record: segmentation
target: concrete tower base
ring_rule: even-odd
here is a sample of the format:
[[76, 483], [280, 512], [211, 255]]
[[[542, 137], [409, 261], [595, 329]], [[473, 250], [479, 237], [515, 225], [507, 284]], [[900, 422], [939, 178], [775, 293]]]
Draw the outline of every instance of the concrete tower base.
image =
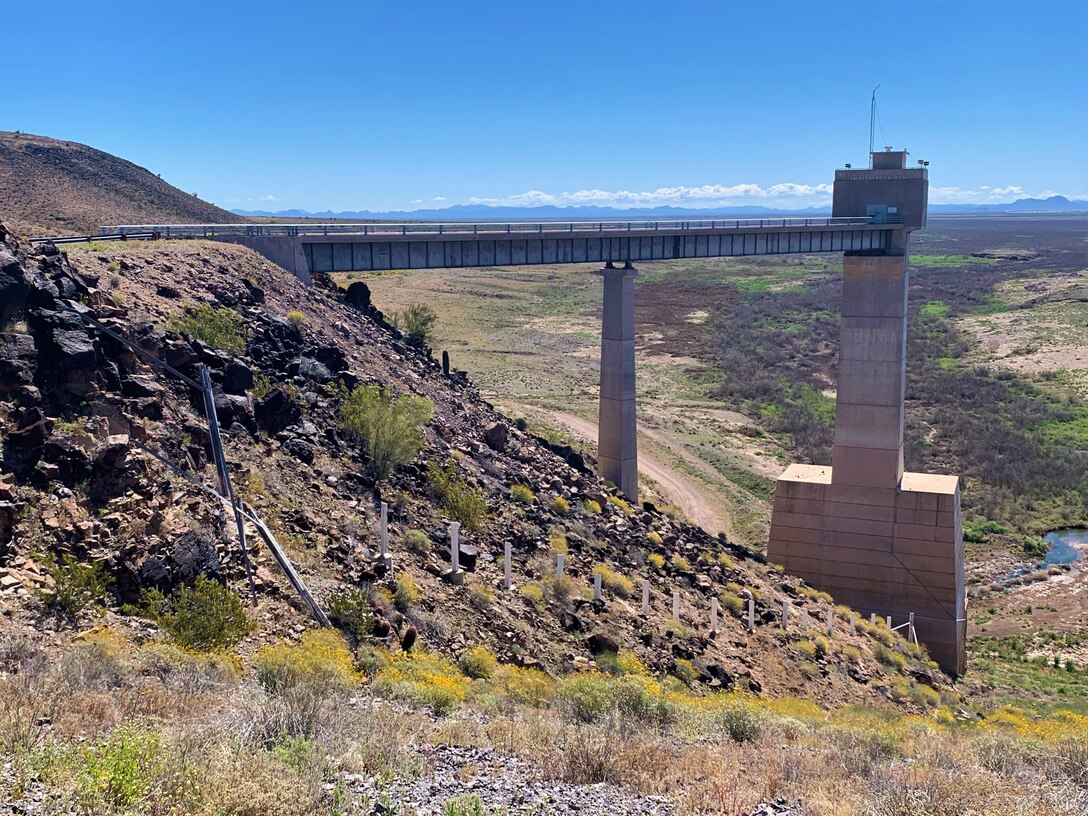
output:
[[904, 623], [913, 612], [918, 638], [945, 671], [958, 675], [964, 671], [966, 622], [963, 554], [958, 477], [905, 473], [903, 463], [904, 393], [906, 349], [908, 275], [905, 255], [846, 255], [844, 259], [842, 329], [833, 466], [792, 465], [777, 481], [767, 558], [862, 613], [893, 617], [893, 624]]

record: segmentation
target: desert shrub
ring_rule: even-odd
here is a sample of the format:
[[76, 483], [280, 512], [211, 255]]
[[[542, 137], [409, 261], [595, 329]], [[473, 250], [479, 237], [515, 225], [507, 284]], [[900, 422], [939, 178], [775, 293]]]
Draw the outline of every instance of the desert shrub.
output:
[[404, 334], [410, 344], [421, 347], [428, 345], [432, 338], [434, 325], [437, 321], [437, 314], [432, 308], [425, 304], [412, 304], [400, 312], [394, 312], [392, 316], [393, 325]]
[[663, 542], [662, 537], [657, 532], [653, 531], [647, 532], [645, 537], [648, 542], [656, 546], [660, 546]]
[[631, 675], [644, 676], [648, 675], [647, 667], [634, 653], [628, 650], [621, 649], [619, 653], [602, 652], [595, 657], [597, 665], [612, 675], [625, 676]]
[[881, 664], [887, 667], [898, 671], [904, 669], [907, 663], [906, 658], [898, 652], [877, 641], [872, 644], [871, 648], [874, 658]]
[[485, 646], [474, 646], [461, 654], [458, 661], [461, 669], [467, 676], [476, 679], [488, 679], [493, 673], [497, 665], [497, 659]]
[[543, 611], [544, 607], [544, 590], [543, 585], [538, 582], [532, 581], [521, 586], [521, 594], [539, 611]]
[[851, 662], [856, 662], [861, 659], [862, 654], [861, 650], [854, 646], [849, 644], [845, 644], [840, 647], [840, 651], [844, 658]]
[[391, 656], [387, 665], [376, 674], [375, 687], [379, 692], [391, 698], [419, 705], [427, 705], [439, 715], [448, 714], [457, 704], [466, 699], [470, 689], [469, 681], [450, 660], [430, 653], [404, 653]]
[[446, 800], [442, 807], [441, 816], [497, 816], [506, 811], [486, 805], [477, 794], [465, 794]]
[[393, 595], [395, 604], [397, 608], [403, 610], [418, 600], [420, 596], [420, 591], [418, 586], [407, 572], [399, 572], [395, 579]]
[[210, 346], [236, 355], [244, 352], [246, 339], [244, 318], [235, 310], [228, 308], [215, 308], [208, 304], [202, 303], [188, 309], [185, 314], [172, 320], [169, 325], [172, 330], [185, 334]]
[[182, 646], [202, 650], [222, 649], [234, 646], [254, 628], [238, 596], [227, 587], [203, 575], [198, 575], [194, 587], [181, 587], [173, 596], [165, 596], [156, 589], [146, 591], [142, 597], [143, 604], [149, 614], [175, 642]]
[[928, 709], [933, 709], [940, 705], [941, 699], [940, 693], [931, 687], [917, 683], [912, 683], [910, 690], [910, 697], [913, 702], [918, 705]]
[[674, 569], [683, 572], [689, 572], [691, 568], [687, 559], [680, 555], [676, 555], [671, 558], [671, 563]]
[[506, 697], [514, 702], [535, 707], [542, 706], [553, 698], [555, 693], [555, 681], [547, 675], [535, 669], [506, 665], [500, 665], [493, 673], [491, 680], [496, 689]]
[[340, 409], [340, 423], [349, 435], [363, 443], [367, 452], [367, 469], [371, 476], [380, 481], [388, 478], [396, 467], [414, 459], [423, 446], [422, 427], [432, 420], [434, 409], [433, 403], [426, 398], [409, 395], [395, 397], [387, 390], [374, 385], [358, 386], [346, 394]]
[[77, 561], [69, 554], [63, 554], [59, 562], [53, 554], [49, 553], [43, 558], [44, 564], [52, 580], [52, 586], [39, 592], [44, 603], [53, 610], [74, 617], [89, 606], [103, 604], [111, 580], [103, 562], [97, 561], [87, 564]]
[[428, 478], [433, 489], [448, 515], [468, 529], [481, 529], [487, 521], [487, 501], [482, 492], [469, 486], [458, 474], [456, 462], [450, 462], [444, 469], [433, 462], [428, 467]]
[[135, 726], [119, 728], [75, 750], [73, 766], [78, 786], [78, 798], [85, 812], [125, 812], [145, 802], [161, 782], [168, 767], [160, 736], [152, 730]]
[[735, 698], [719, 710], [714, 717], [717, 726], [723, 731], [735, 742], [740, 743], [754, 741], [759, 738], [763, 730], [763, 722], [759, 712], [754, 705], [744, 698]]
[[602, 586], [619, 597], [627, 598], [633, 594], [635, 586], [633, 581], [605, 564], [596, 564], [592, 570], [593, 574], [601, 576]]
[[686, 684], [692, 686], [699, 681], [701, 674], [690, 659], [678, 658], [674, 662], [674, 667], [673, 671], [674, 675]]
[[510, 495], [513, 500], [521, 504], [530, 505], [534, 504], [536, 499], [535, 495], [531, 489], [527, 486], [519, 484], [515, 484], [510, 489]]
[[599, 515], [602, 511], [601, 505], [594, 500], [585, 500], [582, 505], [584, 512], [590, 515]]
[[490, 608], [494, 603], [496, 599], [496, 594], [493, 589], [485, 585], [475, 584], [468, 589], [469, 601], [476, 608], [482, 610]]
[[549, 548], [553, 553], [565, 555], [569, 554], [569, 545], [566, 536], [561, 532], [554, 532], [549, 534], [548, 540], [549, 544]]
[[331, 619], [357, 637], [365, 637], [371, 633], [373, 626], [373, 615], [370, 608], [368, 592], [359, 590], [348, 590], [331, 595], [328, 602], [328, 613]]
[[286, 317], [290, 323], [297, 327], [304, 325], [309, 321], [306, 316], [302, 311], [296, 310], [287, 311]]
[[426, 554], [430, 549], [430, 539], [425, 532], [417, 529], [410, 529], [405, 534], [405, 542], [409, 550], [417, 554]]
[[132, 652], [141, 674], [156, 677], [165, 685], [191, 692], [198, 692], [234, 683], [238, 680], [241, 670], [241, 659], [236, 655], [221, 651], [209, 652], [197, 652], [163, 640], [145, 644]]
[[736, 564], [730, 556], [724, 553], [720, 553], [717, 558], [719, 565], [726, 570], [732, 570], [736, 568]]
[[646, 559], [648, 564], [654, 569], [659, 571], [663, 569], [666, 563], [664, 556], [658, 553], [650, 553]]
[[561, 706], [573, 719], [583, 722], [594, 722], [602, 718], [611, 706], [612, 698], [606, 676], [595, 672], [587, 672], [567, 676], [560, 680], [557, 686], [557, 698]]
[[626, 515], [632, 515], [634, 512], [630, 504], [618, 496], [610, 495], [607, 498], [607, 502], [617, 508]]
[[351, 653], [338, 633], [330, 628], [307, 631], [298, 642], [294, 644], [283, 642], [261, 649], [256, 656], [257, 678], [263, 688], [272, 693], [280, 693], [300, 687], [322, 691], [350, 688], [358, 684], [361, 678], [354, 665]]
[[736, 592], [727, 588], [721, 591], [718, 596], [721, 607], [736, 617], [741, 617], [745, 614], [746, 605], [745, 600], [740, 597]]
[[570, 512], [570, 505], [568, 500], [561, 496], [556, 496], [551, 500], [550, 505], [551, 509], [558, 514], [565, 515]]
[[798, 594], [804, 598], [816, 602], [829, 604], [833, 603], [833, 598], [829, 593], [817, 590], [811, 587], [805, 586], [801, 586], [798, 590]]

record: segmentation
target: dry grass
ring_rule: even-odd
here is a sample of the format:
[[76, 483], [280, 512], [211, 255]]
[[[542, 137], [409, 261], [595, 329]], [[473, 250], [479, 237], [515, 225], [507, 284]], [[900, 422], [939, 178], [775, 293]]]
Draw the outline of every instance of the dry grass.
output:
[[810, 701], [694, 692], [676, 679], [654, 680], [637, 661], [621, 653], [615, 674], [581, 673], [554, 680], [538, 671], [501, 665], [468, 672], [439, 655], [381, 653], [372, 685], [353, 667], [350, 655], [333, 632], [312, 632], [298, 643], [266, 647], [249, 666], [225, 653], [200, 654], [161, 642], [137, 646], [109, 629], [84, 637], [54, 663], [23, 641], [5, 641], [0, 652], [0, 750], [11, 769], [0, 795], [14, 802], [46, 793], [57, 810], [100, 814], [221, 813], [287, 816], [336, 812], [331, 796], [346, 774], [410, 777], [427, 769], [420, 746], [436, 742], [486, 747], [528, 759], [544, 776], [577, 784], [614, 783], [638, 792], [669, 797], [683, 814], [736, 814], [769, 797], [804, 798], [807, 814], [837, 816], [1084, 814], [1088, 801], [1088, 717], [1062, 711], [1041, 715], [1006, 706], [979, 722], [957, 719], [947, 708], [919, 716], [874, 709], [823, 710]]

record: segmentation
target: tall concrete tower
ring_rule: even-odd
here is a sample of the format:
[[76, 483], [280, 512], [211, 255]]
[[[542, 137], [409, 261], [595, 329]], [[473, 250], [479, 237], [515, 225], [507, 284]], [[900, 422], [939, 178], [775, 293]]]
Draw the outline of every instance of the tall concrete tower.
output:
[[913, 613], [918, 638], [944, 670], [958, 676], [965, 667], [966, 607], [958, 477], [905, 472], [903, 452], [909, 234], [927, 223], [928, 172], [924, 167], [906, 168], [906, 151], [874, 152], [869, 170], [836, 170], [833, 198], [833, 217], [867, 216], [894, 228], [889, 248], [844, 254], [842, 320], [833, 466], [793, 464], [778, 478], [767, 557], [865, 615], [893, 616], [893, 624], [906, 622]]

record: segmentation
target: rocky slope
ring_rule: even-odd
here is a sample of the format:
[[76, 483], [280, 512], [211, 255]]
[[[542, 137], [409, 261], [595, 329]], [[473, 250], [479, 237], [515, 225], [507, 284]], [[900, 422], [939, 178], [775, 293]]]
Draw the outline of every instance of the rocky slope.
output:
[[[322, 605], [337, 591], [391, 581], [376, 558], [379, 501], [390, 503], [393, 571], [409, 576], [421, 591], [406, 613], [393, 612], [371, 638], [393, 645], [412, 631], [420, 647], [454, 655], [482, 643], [504, 660], [556, 674], [593, 667], [604, 651], [630, 650], [657, 674], [676, 673], [697, 687], [744, 688], [763, 695], [803, 695], [827, 705], [904, 701], [903, 689], [927, 686], [955, 697], [948, 680], [898, 638], [867, 627], [852, 631], [848, 617], [818, 594], [742, 549], [647, 506], [626, 509], [577, 452], [553, 448], [495, 412], [457, 371], [446, 374], [427, 352], [409, 346], [371, 305], [348, 305], [332, 290], [311, 289], [242, 247], [200, 242], [113, 246], [65, 255], [49, 245], [32, 252], [4, 227], [0, 231], [2, 477], [0, 481], [0, 626], [57, 644], [69, 623], [44, 616], [32, 589], [47, 580], [40, 558], [47, 551], [104, 563], [114, 581], [107, 623], [146, 634], [147, 623], [116, 611], [149, 586], [168, 591], [204, 572], [243, 590], [245, 584], [232, 522], [220, 504], [143, 452], [152, 449], [212, 484], [215, 478], [199, 394], [85, 323], [79, 308], [191, 378], [209, 365], [232, 479], [239, 492], [270, 525]], [[344, 390], [368, 382], [429, 399], [436, 408], [420, 456], [379, 485], [366, 474], [367, 451], [346, 436], [337, 417]], [[446, 464], [487, 497], [488, 517], [482, 529], [461, 533], [468, 572], [465, 587], [442, 581], [448, 551], [447, 524], [426, 463]], [[243, 650], [301, 631], [313, 624], [266, 550], [256, 550], [259, 627]], [[186, 309], [200, 304], [233, 310], [244, 320], [246, 343], [233, 355], [169, 329]], [[588, 599], [595, 565], [651, 586], [651, 613], [642, 616], [637, 590], [628, 598], [607, 589], [601, 602]], [[709, 634], [709, 599], [722, 593], [757, 599], [754, 633], [725, 607], [716, 638]], [[503, 592], [501, 558], [506, 542], [511, 543], [514, 591]], [[512, 485], [528, 486], [536, 496], [530, 505], [510, 500]], [[878, 661], [879, 639], [889, 642], [902, 659]], [[794, 618], [788, 632], [779, 625], [783, 600], [791, 601]], [[555, 555], [566, 548], [566, 580], [555, 581]], [[672, 592], [679, 591], [680, 622], [672, 620]], [[601, 505], [597, 514], [581, 510], [585, 498]], [[569, 513], [556, 508], [556, 497], [569, 502]]]
[[94, 234], [100, 225], [144, 223], [228, 223], [246, 220], [172, 186], [151, 172], [126, 160], [81, 144], [30, 134], [0, 131], [0, 200], [11, 225], [25, 235]]

